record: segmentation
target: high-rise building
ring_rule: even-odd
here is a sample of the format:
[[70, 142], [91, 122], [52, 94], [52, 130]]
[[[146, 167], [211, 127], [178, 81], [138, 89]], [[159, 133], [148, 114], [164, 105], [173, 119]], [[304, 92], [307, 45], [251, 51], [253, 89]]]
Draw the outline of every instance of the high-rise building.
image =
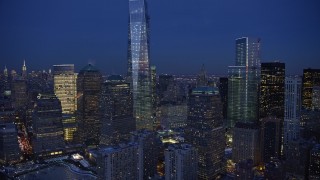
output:
[[197, 179], [198, 160], [197, 153], [196, 149], [189, 144], [172, 144], [174, 145], [169, 145], [169, 147], [164, 151], [165, 159], [165, 179], [168, 180], [193, 180]]
[[284, 102], [285, 80], [285, 63], [275, 62], [269, 62], [267, 63], [261, 63], [261, 72], [260, 95], [260, 118], [264, 118], [270, 116], [274, 116], [278, 118], [283, 119], [284, 113]]
[[3, 164], [7, 163], [11, 163], [16, 162], [20, 160], [20, 151], [18, 141], [18, 136], [16, 127], [14, 123], [0, 123], [0, 164], [3, 163]]
[[98, 168], [97, 169], [98, 179], [105, 180], [114, 180], [119, 179], [134, 180], [138, 180], [136, 179], [143, 180], [138, 177], [139, 172], [143, 170], [139, 168], [139, 157], [140, 155], [138, 149], [138, 145], [134, 143], [130, 143], [128, 144], [120, 144], [114, 147], [111, 146], [104, 148], [99, 149], [97, 155], [98, 153], [97, 164]]
[[308, 68], [310, 69], [304, 69], [303, 72], [303, 78], [302, 83], [303, 81], [302, 90], [302, 105], [303, 109], [311, 109], [312, 107], [312, 95], [313, 87], [316, 86], [320, 86], [320, 69], [312, 69]]
[[136, 129], [146, 129], [153, 130], [152, 103], [151, 76], [150, 72], [149, 33], [149, 18], [147, 10], [147, 5], [145, 0], [129, 0], [129, 14], [130, 18], [129, 25], [130, 31], [129, 29], [128, 52], [128, 79], [131, 85], [132, 90], [133, 94], [133, 105], [134, 113], [136, 120]]
[[261, 63], [261, 71], [260, 94], [260, 110], [259, 112], [260, 122], [264, 121], [263, 122], [261, 127], [262, 133], [262, 140], [264, 143], [262, 148], [263, 156], [265, 162], [269, 161], [271, 157], [277, 157], [280, 155], [281, 147], [283, 136], [283, 129], [284, 107], [285, 79], [285, 63], [274, 62]]
[[12, 94], [13, 106], [16, 108], [22, 107], [26, 106], [28, 100], [27, 91], [27, 82], [24, 80], [17, 80], [19, 79], [12, 81]]
[[77, 79], [77, 112], [76, 119], [78, 123], [78, 128], [76, 137], [79, 143], [84, 143], [87, 145], [95, 145], [99, 144], [100, 130], [101, 126], [100, 117], [101, 117], [100, 112], [99, 103], [101, 92], [102, 76], [98, 69], [96, 69], [93, 65], [89, 64], [82, 69], [79, 73]]
[[191, 91], [189, 96], [188, 107], [188, 124], [185, 131], [186, 141], [197, 149], [199, 158], [198, 163], [198, 179], [212, 179], [218, 176], [219, 173], [223, 173], [225, 170], [225, 165], [223, 161], [225, 145], [225, 137], [224, 135], [225, 131], [223, 127], [222, 107], [221, 98], [219, 94], [218, 88], [210, 87], [197, 87]]
[[258, 101], [258, 96], [260, 80], [260, 38], [252, 38], [244, 37], [236, 40], [236, 59], [235, 66], [229, 66], [228, 71], [228, 95], [227, 128], [233, 128], [237, 122], [254, 123], [258, 121], [258, 112], [259, 108]]
[[232, 155], [232, 158], [235, 163], [238, 163], [244, 160], [248, 160], [249, 159], [253, 160], [253, 164], [256, 165], [261, 161], [260, 140], [260, 130], [258, 125], [247, 123], [242, 123], [238, 122], [234, 128], [233, 131]]
[[138, 151], [139, 157], [138, 162], [139, 166], [137, 167], [142, 171], [139, 171], [137, 180], [138, 179], [150, 179], [154, 178], [157, 172], [157, 164], [159, 155], [160, 143], [161, 143], [160, 139], [156, 136], [155, 132], [146, 130], [137, 130], [139, 131], [132, 132], [131, 135], [131, 142], [137, 143], [138, 145]]
[[62, 110], [63, 114], [72, 114], [75, 112], [76, 108], [76, 77], [74, 71], [74, 65], [72, 64], [64, 64], [62, 65], [54, 65], [53, 68], [54, 88], [54, 92], [61, 102]]
[[[102, 125], [101, 134], [100, 144], [109, 145], [113, 138], [128, 136], [131, 132], [135, 130], [135, 120], [133, 114], [133, 107], [132, 94], [130, 90], [130, 84], [125, 82], [123, 78], [119, 75], [113, 75], [108, 77], [107, 81], [103, 83], [102, 88], [100, 103], [101, 113], [102, 117], [101, 121]], [[113, 140], [117, 141], [116, 139]]]
[[285, 104], [284, 125], [284, 147], [285, 149], [289, 142], [290, 142], [298, 140], [300, 137], [300, 128], [301, 96], [301, 78], [299, 77], [286, 77], [285, 80]]
[[315, 144], [313, 148], [310, 153], [310, 157], [309, 172], [309, 178], [310, 180], [313, 179], [320, 179], [320, 144]]
[[32, 118], [32, 124], [33, 132], [32, 143], [34, 154], [38, 156], [48, 156], [62, 154], [65, 147], [62, 120], [62, 113], [61, 104], [59, 100], [55, 95], [47, 94], [39, 94], [36, 103], [33, 113]]
[[228, 100], [228, 78], [226, 77], [220, 77], [219, 80], [219, 90], [223, 106], [223, 118], [225, 122], [227, 118], [227, 114]]
[[279, 158], [281, 154], [281, 137], [282, 133], [281, 129], [283, 121], [283, 120], [278, 118], [269, 116], [270, 117], [263, 118], [259, 121], [261, 121], [261, 147], [262, 157], [264, 161], [264, 162], [268, 162], [272, 159]]

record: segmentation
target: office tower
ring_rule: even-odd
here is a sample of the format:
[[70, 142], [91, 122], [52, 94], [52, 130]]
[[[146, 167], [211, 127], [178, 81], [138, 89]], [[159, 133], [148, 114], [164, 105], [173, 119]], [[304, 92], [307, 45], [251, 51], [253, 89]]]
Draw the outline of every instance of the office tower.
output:
[[223, 173], [225, 170], [225, 165], [223, 161], [225, 145], [225, 141], [223, 124], [222, 109], [222, 105], [220, 96], [218, 88], [210, 87], [197, 87], [191, 91], [189, 96], [188, 107], [188, 124], [185, 133], [186, 142], [194, 146], [197, 150], [199, 159], [198, 164], [198, 179], [212, 179], [218, 176], [219, 173]]
[[135, 122], [133, 114], [133, 107], [132, 94], [130, 90], [130, 84], [125, 82], [123, 78], [119, 75], [113, 75], [108, 77], [106, 82], [103, 83], [102, 88], [100, 103], [101, 113], [102, 117], [101, 118], [102, 124], [100, 144], [109, 145], [112, 140], [119, 141], [115, 139], [118, 137], [124, 137], [129, 135], [129, 133], [135, 130]]
[[264, 162], [268, 162], [272, 159], [277, 158], [279, 158], [281, 154], [281, 137], [282, 133], [281, 129], [283, 121], [283, 120], [276, 117], [274, 117], [268, 116], [270, 117], [262, 118], [261, 121], [261, 145], [262, 157], [264, 161]]
[[301, 78], [299, 77], [286, 77], [285, 80], [285, 104], [284, 125], [284, 143], [283, 141], [284, 148], [284, 152], [287, 147], [286, 146], [290, 143], [288, 142], [297, 141], [300, 137], [300, 118], [301, 96]]
[[152, 96], [150, 67], [149, 38], [149, 18], [147, 10], [147, 5], [145, 0], [129, 0], [129, 14], [130, 18], [129, 27], [130, 27], [128, 44], [128, 78], [130, 82], [133, 94], [133, 101], [134, 113], [136, 120], [136, 129], [146, 129], [153, 130], [152, 103]]
[[38, 156], [46, 156], [62, 154], [65, 146], [64, 142], [64, 138], [62, 120], [62, 113], [61, 104], [59, 100], [55, 95], [51, 94], [39, 94], [35, 106], [32, 117], [32, 126], [33, 130], [32, 145], [34, 154]]
[[247, 123], [242, 123], [238, 122], [234, 128], [233, 131], [232, 155], [232, 158], [233, 162], [238, 163], [241, 161], [249, 159], [253, 160], [253, 165], [258, 165], [258, 162], [259, 164], [261, 159], [260, 144], [260, 130], [258, 125]]
[[138, 174], [141, 169], [139, 169], [139, 157], [140, 155], [138, 149], [138, 145], [134, 143], [129, 143], [127, 144], [120, 144], [114, 147], [111, 146], [104, 148], [99, 149], [97, 155], [98, 153], [97, 164], [98, 168], [97, 169], [98, 179], [105, 180], [114, 180], [119, 179], [134, 180], [138, 180], [136, 179], [143, 180], [138, 178]]
[[235, 66], [229, 66], [228, 71], [228, 93], [227, 128], [233, 128], [237, 122], [254, 123], [258, 121], [258, 112], [259, 108], [258, 101], [258, 96], [260, 80], [260, 39], [254, 38], [243, 37], [236, 40], [236, 61]]
[[221, 99], [223, 106], [223, 119], [225, 120], [227, 119], [227, 115], [228, 99], [228, 78], [226, 77], [220, 77], [219, 80], [219, 90], [221, 98]]
[[13, 105], [15, 108], [24, 107], [26, 106], [28, 100], [27, 91], [27, 82], [24, 80], [14, 80], [12, 83], [12, 95]]
[[320, 144], [316, 144], [312, 149], [310, 152], [310, 156], [309, 173], [309, 179], [320, 179]]
[[208, 80], [207, 75], [204, 64], [203, 64], [201, 68], [200, 72], [197, 77], [197, 87], [206, 86], [208, 86]]
[[267, 63], [261, 63], [261, 73], [260, 96], [260, 118], [264, 118], [270, 116], [274, 116], [278, 118], [283, 119], [284, 113], [284, 95], [285, 87], [284, 89], [285, 81], [285, 63], [275, 62], [269, 62]]
[[64, 138], [65, 142], [70, 143], [74, 142], [75, 137], [77, 129], [77, 126], [76, 119], [75, 115], [69, 114], [62, 114], [62, 122], [63, 126]]
[[159, 155], [160, 143], [161, 143], [160, 139], [156, 136], [155, 132], [146, 130], [137, 130], [139, 131], [132, 132], [131, 135], [131, 142], [137, 143], [138, 145], [139, 163], [138, 161], [139, 167], [137, 168], [143, 171], [139, 171], [138, 178], [139, 179], [150, 179], [154, 178], [157, 172], [157, 163]]
[[101, 92], [102, 76], [98, 69], [96, 69], [93, 65], [89, 64], [82, 69], [79, 73], [77, 77], [77, 112], [76, 119], [78, 123], [78, 129], [76, 137], [79, 143], [84, 143], [87, 145], [95, 145], [99, 144], [99, 140], [101, 125], [100, 119], [101, 115], [100, 114], [99, 103]]
[[169, 145], [169, 147], [164, 151], [165, 159], [165, 179], [168, 180], [193, 180], [197, 179], [198, 160], [197, 153], [196, 149], [190, 145], [188, 144], [172, 144], [174, 145]]
[[316, 110], [320, 110], [320, 86], [315, 86], [313, 87], [312, 96], [312, 109]]
[[76, 108], [76, 77], [74, 71], [74, 65], [72, 64], [64, 64], [60, 65], [54, 65], [53, 68], [54, 88], [54, 92], [61, 102], [62, 109], [62, 113], [65, 114], [72, 114], [75, 112]]
[[20, 160], [20, 151], [18, 141], [18, 136], [16, 127], [14, 123], [0, 123], [0, 164], [3, 163], [3, 164], [8, 163], [12, 164], [10, 163], [16, 162]]
[[302, 90], [302, 108], [305, 109], [311, 109], [312, 107], [312, 91], [314, 86], [320, 86], [320, 69], [312, 69], [308, 68], [310, 69], [304, 69], [303, 72], [303, 78], [302, 83], [303, 81]]
[[25, 60], [24, 59], [24, 63], [22, 67], [22, 73], [21, 76], [22, 74], [22, 79], [26, 80], [27, 78], [27, 69]]

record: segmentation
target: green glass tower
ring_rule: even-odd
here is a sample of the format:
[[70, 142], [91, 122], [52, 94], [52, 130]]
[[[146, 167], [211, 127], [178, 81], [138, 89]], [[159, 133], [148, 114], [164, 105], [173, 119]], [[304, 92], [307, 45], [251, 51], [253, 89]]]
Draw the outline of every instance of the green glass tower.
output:
[[259, 108], [258, 101], [258, 97], [260, 78], [260, 38], [252, 38], [244, 37], [236, 40], [236, 61], [235, 66], [229, 66], [228, 71], [228, 97], [227, 128], [233, 128], [237, 122], [249, 123], [253, 123], [258, 121], [258, 112]]

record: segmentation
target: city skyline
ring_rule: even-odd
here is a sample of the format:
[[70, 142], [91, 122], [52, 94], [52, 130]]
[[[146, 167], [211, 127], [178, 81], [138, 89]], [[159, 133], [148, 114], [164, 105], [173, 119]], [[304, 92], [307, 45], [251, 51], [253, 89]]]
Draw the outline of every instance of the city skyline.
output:
[[[166, 1], [149, 1], [149, 7], [152, 22], [150, 26], [151, 43], [151, 65], [156, 65], [159, 73], [195, 74], [200, 64], [205, 64], [209, 74], [227, 75], [227, 66], [234, 62], [234, 39], [244, 36], [260, 37], [262, 42], [262, 54], [261, 62], [270, 62], [276, 60], [286, 63], [287, 74], [302, 74], [302, 69], [317, 66], [320, 56], [317, 52], [320, 46], [320, 38], [317, 34], [320, 30], [319, 20], [320, 14], [317, 10], [320, 5], [318, 1], [298, 2], [285, 1], [279, 2], [253, 2], [249, 1], [239, 2], [231, 0], [227, 2], [220, 2], [204, 1], [198, 4], [191, 0], [184, 1], [181, 7], [182, 0]], [[57, 1], [53, 3], [37, 1], [33, 2], [0, 2], [0, 23], [2, 27], [0, 31], [0, 66], [2, 70], [6, 64], [9, 70], [14, 69], [19, 72], [24, 58], [28, 69], [49, 69], [55, 64], [75, 64], [78, 71], [89, 62], [99, 67], [101, 72], [109, 74], [125, 74], [126, 68], [128, 21], [128, 6], [126, 1], [117, 1], [111, 0], [90, 2], [79, 1], [61, 2]], [[231, 2], [235, 6], [229, 6]], [[168, 62], [172, 66], [167, 66]]]

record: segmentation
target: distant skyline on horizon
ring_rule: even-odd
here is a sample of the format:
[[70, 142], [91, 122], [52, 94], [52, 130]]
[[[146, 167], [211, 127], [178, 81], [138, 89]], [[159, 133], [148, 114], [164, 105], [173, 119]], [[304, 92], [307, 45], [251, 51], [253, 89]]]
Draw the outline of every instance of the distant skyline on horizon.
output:
[[[269, 62], [278, 61], [286, 63], [286, 69], [287, 75], [302, 75], [304, 68], [320, 68], [320, 10], [320, 2], [316, 0], [304, 1], [294, 1], [284, 0], [280, 2], [276, 1], [258, 2], [251, 0], [245, 0], [240, 2], [236, 0], [219, 1], [205, 0], [200, 1], [190, 0], [148, 0], [150, 20], [151, 58], [151, 65], [156, 65], [158, 74], [197, 74], [204, 63], [208, 74], [227, 75], [227, 67], [234, 65], [235, 57], [235, 39], [246, 36], [261, 38], [261, 62]], [[99, 0], [92, 2], [78, 0], [46, 2], [39, 0], [30, 2], [20, 1], [0, 1], [0, 10], [0, 68], [2, 72], [5, 64], [9, 70], [14, 69], [20, 74], [24, 59], [26, 59], [27, 70], [47, 70], [56, 64], [75, 64], [76, 72], [89, 63], [96, 65], [103, 74], [126, 74], [127, 66], [128, 8], [128, 1], [110, 0]]]

